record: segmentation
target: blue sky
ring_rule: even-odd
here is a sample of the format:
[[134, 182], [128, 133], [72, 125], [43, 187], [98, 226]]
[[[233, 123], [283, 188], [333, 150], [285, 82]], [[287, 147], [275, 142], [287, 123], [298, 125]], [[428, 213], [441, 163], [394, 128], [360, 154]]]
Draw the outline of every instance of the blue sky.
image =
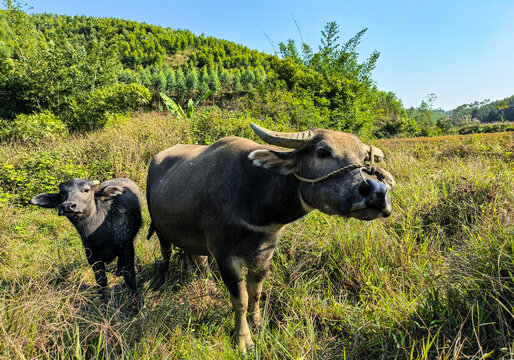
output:
[[304, 42], [317, 49], [321, 30], [328, 21], [337, 21], [340, 31], [340, 41], [344, 41], [363, 28], [369, 28], [359, 48], [363, 60], [375, 49], [381, 53], [373, 76], [379, 89], [394, 92], [401, 99], [406, 107], [419, 105], [429, 92], [438, 95], [434, 106], [449, 110], [461, 104], [486, 99], [500, 99], [514, 94], [514, 1], [510, 0], [388, 0], [292, 1], [178, 0], [174, 1], [154, 0], [103, 0], [28, 0], [33, 12], [48, 12], [60, 14], [123, 18], [171, 28], [187, 29], [196, 34], [204, 34], [236, 42], [267, 53], [274, 53], [268, 37], [278, 50], [277, 44], [291, 38], [300, 43], [300, 37], [293, 18], [298, 22]]

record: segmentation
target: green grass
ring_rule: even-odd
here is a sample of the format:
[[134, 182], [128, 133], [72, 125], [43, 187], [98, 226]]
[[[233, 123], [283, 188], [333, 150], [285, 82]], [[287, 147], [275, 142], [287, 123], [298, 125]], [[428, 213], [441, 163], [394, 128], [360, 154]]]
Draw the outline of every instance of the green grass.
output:
[[[379, 141], [376, 145], [386, 152], [384, 167], [394, 175], [398, 184], [392, 195], [394, 211], [390, 218], [369, 222], [331, 217], [317, 211], [285, 228], [263, 289], [264, 326], [261, 332], [253, 334], [258, 349], [246, 358], [269, 359], [445, 359], [479, 358], [508, 359], [514, 357], [514, 202], [513, 187], [514, 133], [428, 139]], [[5, 143], [0, 145], [0, 163], [11, 172], [0, 174], [0, 198], [4, 200], [0, 212], [0, 359], [132, 359], [241, 359], [230, 340], [234, 317], [224, 285], [199, 281], [191, 264], [178, 249], [173, 256], [169, 281], [161, 287], [154, 275], [161, 255], [156, 236], [147, 242], [148, 212], [143, 208], [144, 225], [137, 242], [138, 281], [147, 305], [138, 316], [130, 312], [130, 300], [122, 279], [109, 274], [111, 301], [104, 311], [95, 295], [93, 273], [87, 264], [78, 235], [69, 222], [52, 211], [23, 206], [31, 195], [50, 188], [63, 179], [77, 175], [102, 180], [123, 175], [134, 179], [144, 191], [147, 164], [157, 152], [176, 143], [204, 143], [226, 134], [249, 136], [247, 120], [218, 113], [211, 118], [200, 114], [192, 124], [154, 114], [139, 114], [130, 121], [93, 134], [76, 135], [59, 142], [28, 147]]]

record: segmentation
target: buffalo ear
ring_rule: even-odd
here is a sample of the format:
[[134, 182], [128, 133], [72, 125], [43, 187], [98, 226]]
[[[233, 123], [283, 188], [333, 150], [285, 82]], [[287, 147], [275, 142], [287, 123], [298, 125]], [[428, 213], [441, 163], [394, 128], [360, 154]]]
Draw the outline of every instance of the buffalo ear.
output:
[[106, 200], [110, 198], [113, 198], [125, 192], [125, 188], [118, 186], [107, 186], [100, 189], [96, 192], [95, 193], [95, 197], [100, 199], [102, 200]]
[[287, 175], [293, 172], [295, 168], [294, 156], [292, 151], [281, 151], [267, 150], [263, 149], [261, 150], [256, 150], [250, 153], [248, 157], [252, 162], [254, 166], [262, 167], [283, 175]]
[[29, 200], [29, 204], [38, 206], [44, 208], [54, 208], [58, 207], [61, 203], [61, 197], [59, 193], [42, 193], [35, 196]]
[[395, 188], [396, 184], [396, 182], [394, 178], [390, 173], [383, 169], [380, 169], [381, 174], [384, 176], [384, 181], [388, 190], [391, 190]]

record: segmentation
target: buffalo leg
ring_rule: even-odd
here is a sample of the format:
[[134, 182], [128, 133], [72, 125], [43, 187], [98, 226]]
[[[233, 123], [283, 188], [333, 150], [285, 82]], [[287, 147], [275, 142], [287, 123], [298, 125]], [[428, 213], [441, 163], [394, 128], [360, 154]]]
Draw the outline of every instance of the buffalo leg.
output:
[[223, 280], [229, 291], [233, 307], [235, 311], [235, 329], [234, 334], [236, 343], [243, 353], [247, 348], [251, 350], [254, 346], [246, 318], [248, 303], [248, 294], [243, 280], [241, 268], [232, 258], [225, 258], [221, 261], [217, 259], [218, 266]]
[[250, 320], [256, 328], [256, 329], [260, 329], [262, 320], [260, 305], [260, 299], [262, 291], [263, 283], [268, 270], [268, 267], [256, 270], [248, 269], [247, 280], [247, 289], [249, 301], [248, 304], [248, 311], [250, 315]]
[[200, 271], [201, 276], [204, 280], [209, 278], [209, 270], [208, 256], [193, 255], [190, 257], [192, 257], [195, 263], [196, 264]]
[[163, 239], [159, 236], [160, 243], [161, 253], [163, 257], [162, 273], [165, 277], [169, 269], [170, 260], [171, 256], [171, 242], [167, 241]]

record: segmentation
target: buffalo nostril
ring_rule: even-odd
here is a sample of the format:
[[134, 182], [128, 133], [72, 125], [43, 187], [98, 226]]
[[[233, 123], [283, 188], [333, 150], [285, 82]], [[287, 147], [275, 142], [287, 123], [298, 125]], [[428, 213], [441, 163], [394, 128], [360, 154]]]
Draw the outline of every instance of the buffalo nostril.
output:
[[69, 205], [69, 209], [74, 210], [75, 210], [77, 205], [76, 203], [72, 203], [70, 204]]
[[370, 194], [371, 190], [371, 186], [369, 186], [369, 184], [365, 182], [363, 182], [359, 185], [358, 190], [359, 194], [363, 197], [365, 198]]
[[387, 187], [382, 182], [378, 182], [373, 180], [369, 180], [368, 183], [370, 187], [370, 192], [378, 196], [381, 195], [385, 195], [385, 194], [387, 191]]

